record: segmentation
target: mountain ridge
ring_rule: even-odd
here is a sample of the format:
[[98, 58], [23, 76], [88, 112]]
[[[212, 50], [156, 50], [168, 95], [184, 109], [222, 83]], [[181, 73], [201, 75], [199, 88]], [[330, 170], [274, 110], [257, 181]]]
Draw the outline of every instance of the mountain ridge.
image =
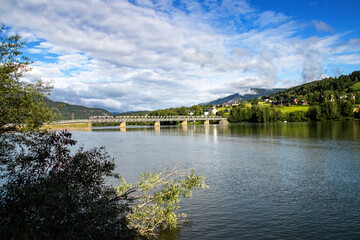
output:
[[229, 103], [236, 100], [242, 100], [247, 101], [251, 99], [269, 95], [272, 94], [282, 91], [287, 90], [284, 88], [275, 88], [271, 89], [263, 88], [250, 88], [248, 91], [243, 94], [237, 93], [230, 95], [226, 97], [217, 99], [209, 102], [208, 103], [200, 104], [198, 105], [205, 105], [210, 104], [217, 105], [227, 103]]
[[52, 108], [54, 109], [53, 113], [60, 115], [59, 119], [62, 120], [83, 119], [87, 119], [91, 116], [114, 116], [114, 114], [104, 109], [87, 107], [79, 105], [75, 105], [62, 102], [57, 102], [52, 100], [48, 98], [44, 98], [44, 101], [47, 107]]

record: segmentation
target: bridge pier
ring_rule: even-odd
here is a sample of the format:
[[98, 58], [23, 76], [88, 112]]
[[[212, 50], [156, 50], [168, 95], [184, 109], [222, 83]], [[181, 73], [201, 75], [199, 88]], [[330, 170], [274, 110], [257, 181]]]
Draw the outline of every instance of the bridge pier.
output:
[[88, 126], [88, 127], [91, 131], [92, 127], [92, 123], [93, 122], [89, 121]]
[[125, 129], [126, 129], [126, 122], [124, 121], [120, 123], [120, 130]]
[[204, 123], [204, 125], [210, 125], [210, 121], [209, 120], [205, 120]]
[[219, 123], [221, 125], [229, 124], [228, 120], [222, 119], [224, 120], [220, 120]]
[[181, 125], [184, 127], [188, 125], [186, 120], [184, 121], [183, 122], [182, 120]]
[[160, 126], [160, 121], [156, 121], [154, 124], [154, 126], [155, 128], [159, 128]]

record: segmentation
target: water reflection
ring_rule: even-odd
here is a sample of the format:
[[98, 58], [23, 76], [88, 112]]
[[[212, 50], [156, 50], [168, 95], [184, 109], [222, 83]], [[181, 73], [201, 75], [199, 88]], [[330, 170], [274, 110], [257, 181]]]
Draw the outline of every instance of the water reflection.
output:
[[208, 125], [162, 126], [161, 127], [141, 126], [129, 126], [125, 129], [120, 129], [117, 127], [99, 127], [93, 128], [93, 131], [123, 131], [134, 132], [134, 131], [163, 133], [164, 134], [182, 133], [183, 135], [204, 134], [208, 136], [212, 135], [216, 141], [217, 135], [256, 137], [264, 136], [272, 138], [286, 137], [287, 138], [320, 139], [349, 140], [360, 140], [360, 121], [327, 121], [325, 122], [313, 122], [291, 123], [280, 123], [258, 124], [247, 123], [223, 125], [216, 125], [218, 124]]

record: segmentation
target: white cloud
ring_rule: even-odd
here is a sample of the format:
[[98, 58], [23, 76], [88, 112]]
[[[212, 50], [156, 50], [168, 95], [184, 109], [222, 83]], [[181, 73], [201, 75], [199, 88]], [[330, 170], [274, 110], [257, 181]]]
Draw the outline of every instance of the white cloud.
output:
[[332, 28], [332, 27], [325, 23], [326, 22], [314, 20], [313, 23], [317, 31], [330, 32], [332, 33], [336, 31]]
[[[43, 58], [51, 58], [51, 62], [35, 61], [33, 71], [27, 75], [29, 79], [41, 79], [52, 82], [54, 86], [52, 98], [59, 101], [106, 108], [115, 111], [123, 111], [172, 107], [195, 104], [212, 100], [236, 92], [243, 88], [287, 86], [291, 83], [306, 82], [321, 78], [327, 64], [336, 63], [357, 64], [359, 56], [360, 41], [357, 37], [344, 43], [340, 40], [346, 33], [329, 35], [322, 37], [302, 37], [300, 33], [303, 29], [294, 19], [282, 13], [272, 11], [260, 12], [252, 8], [247, 2], [225, 0], [220, 2], [208, 0], [200, 4], [194, 1], [182, 1], [180, 7], [174, 7], [171, 1], [158, 1], [138, 0], [136, 5], [124, 0], [118, 1], [80, 1], [40, 0], [36, 1], [4, 0], [0, 7], [0, 14], [12, 29], [21, 33], [27, 41], [41, 42], [28, 50], [32, 53], [48, 54]], [[320, 21], [313, 21], [314, 25], [321, 31], [331, 31], [328, 25]], [[289, 75], [294, 76], [297, 72], [297, 79], [289, 80]]]
[[349, 64], [360, 64], [360, 55], [358, 54], [348, 54], [350, 55], [345, 55], [337, 56], [336, 58], [336, 62], [344, 63]]
[[258, 18], [254, 23], [255, 24], [260, 26], [263, 27], [271, 25], [275, 25], [283, 23], [289, 20], [289, 17], [281, 13], [277, 13], [272, 11], [267, 11], [262, 13], [261, 13]]

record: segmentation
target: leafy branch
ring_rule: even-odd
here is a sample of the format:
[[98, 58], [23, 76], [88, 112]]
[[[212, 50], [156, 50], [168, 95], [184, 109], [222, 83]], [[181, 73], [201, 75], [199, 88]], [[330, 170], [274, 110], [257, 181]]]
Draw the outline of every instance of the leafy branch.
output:
[[179, 214], [175, 212], [180, 208], [179, 203], [182, 197], [188, 198], [192, 198], [192, 190], [197, 190], [201, 188], [206, 189], [210, 188], [205, 183], [205, 177], [196, 175], [194, 170], [178, 170], [176, 167], [170, 171], [165, 170], [160, 173], [145, 173], [141, 174], [141, 181], [134, 186], [127, 183], [123, 177], [121, 180], [121, 185], [115, 188], [119, 196], [127, 196], [133, 200], [131, 206], [131, 211], [126, 217], [128, 221], [128, 227], [137, 231], [140, 235], [149, 237], [151, 236], [155, 236], [159, 229], [174, 228], [178, 225], [178, 220], [186, 217], [186, 214]]

